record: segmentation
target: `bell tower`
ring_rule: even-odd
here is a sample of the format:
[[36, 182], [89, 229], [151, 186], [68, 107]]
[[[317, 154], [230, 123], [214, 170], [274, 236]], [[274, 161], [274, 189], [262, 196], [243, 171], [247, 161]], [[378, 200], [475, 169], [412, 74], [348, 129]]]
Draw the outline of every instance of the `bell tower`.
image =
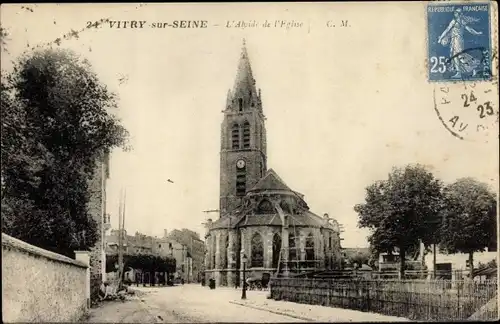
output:
[[266, 134], [260, 88], [257, 92], [255, 79], [253, 77], [251, 66], [246, 47], [244, 40], [237, 70], [235, 82], [232, 90], [228, 90], [224, 117], [221, 127], [220, 177], [220, 204], [219, 208], [221, 217], [229, 216], [232, 210], [238, 207], [247, 190], [253, 187], [264, 174], [266, 170]]

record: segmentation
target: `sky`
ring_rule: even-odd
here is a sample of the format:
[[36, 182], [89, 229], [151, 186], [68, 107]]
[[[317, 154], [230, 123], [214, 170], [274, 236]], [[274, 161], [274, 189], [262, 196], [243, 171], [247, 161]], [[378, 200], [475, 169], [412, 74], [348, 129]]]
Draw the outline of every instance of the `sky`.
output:
[[[227, 91], [233, 84], [244, 37], [258, 88], [262, 89], [263, 110], [266, 117], [268, 163], [293, 190], [303, 193], [312, 211], [319, 215], [327, 213], [345, 227], [343, 247], [366, 247], [368, 231], [357, 227], [358, 217], [352, 207], [364, 201], [365, 188], [374, 181], [386, 178], [392, 167], [415, 163], [424, 164], [438, 177], [447, 183], [468, 175], [490, 184], [498, 192], [498, 136], [471, 136], [461, 140], [451, 135], [436, 116], [433, 94], [437, 86], [426, 81], [426, 42], [425, 27], [424, 9], [420, 3], [378, 5], [363, 3], [322, 5], [318, 4], [245, 4], [222, 4], [192, 5], [28, 5], [29, 11], [19, 5], [3, 5], [1, 9], [2, 27], [8, 30], [8, 54], [2, 53], [2, 69], [9, 70], [12, 60], [33, 44], [50, 42], [72, 30], [84, 29], [87, 23], [105, 18], [113, 20], [146, 20], [147, 24], [185, 19], [209, 21], [206, 29], [118, 29], [107, 26], [85, 30], [76, 37], [62, 41], [60, 47], [74, 50], [89, 61], [103, 83], [119, 96], [119, 110], [113, 111], [130, 133], [133, 150], [127, 153], [117, 149], [112, 153], [107, 191], [107, 206], [113, 228], [118, 226], [119, 191], [126, 188], [126, 231], [161, 236], [164, 230], [187, 228], [204, 234], [203, 223], [207, 217], [215, 219], [218, 214], [205, 214], [203, 210], [218, 209], [220, 130]], [[226, 23], [240, 20], [261, 22], [283, 20], [301, 27], [285, 28], [227, 28]], [[348, 20], [349, 27], [339, 29], [340, 20]], [[327, 28], [327, 22], [337, 22], [337, 28]]]

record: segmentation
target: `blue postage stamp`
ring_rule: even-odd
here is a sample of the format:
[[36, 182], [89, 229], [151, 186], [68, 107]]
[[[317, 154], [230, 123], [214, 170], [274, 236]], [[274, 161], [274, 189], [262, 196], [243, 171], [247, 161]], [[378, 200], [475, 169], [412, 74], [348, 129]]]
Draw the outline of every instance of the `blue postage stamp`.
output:
[[491, 80], [491, 48], [490, 25], [490, 4], [470, 2], [466, 3], [449, 3], [427, 4], [428, 30], [428, 69], [429, 81], [437, 81], [441, 82]]

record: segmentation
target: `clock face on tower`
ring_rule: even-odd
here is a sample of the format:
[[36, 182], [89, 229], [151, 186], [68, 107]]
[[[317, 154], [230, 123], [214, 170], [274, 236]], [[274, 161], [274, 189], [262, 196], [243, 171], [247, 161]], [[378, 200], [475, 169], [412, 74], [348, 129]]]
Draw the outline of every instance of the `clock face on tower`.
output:
[[239, 160], [238, 160], [236, 164], [237, 166], [237, 168], [241, 169], [245, 167], [245, 161], [241, 159]]

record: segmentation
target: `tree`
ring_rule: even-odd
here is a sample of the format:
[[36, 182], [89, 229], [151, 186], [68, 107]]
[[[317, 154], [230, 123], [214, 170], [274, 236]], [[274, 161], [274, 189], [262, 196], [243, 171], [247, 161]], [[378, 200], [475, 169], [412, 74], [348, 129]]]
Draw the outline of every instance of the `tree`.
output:
[[387, 180], [377, 181], [366, 188], [365, 203], [356, 205], [354, 209], [359, 215], [359, 227], [369, 228], [372, 232], [369, 238], [370, 244], [376, 253], [386, 252], [392, 254], [397, 247], [401, 258], [400, 275], [404, 276], [406, 254], [419, 244], [419, 239], [427, 245], [433, 242], [436, 231], [435, 219], [439, 217], [439, 213], [441, 206], [441, 195], [442, 183], [421, 165], [409, 165], [404, 168], [394, 168]]
[[72, 52], [65, 50], [45, 49], [24, 54], [15, 62], [13, 71], [2, 78], [1, 88], [2, 148], [2, 226], [5, 233], [30, 243], [58, 253], [73, 256], [73, 250], [91, 248], [98, 240], [97, 223], [88, 212], [88, 203], [90, 198], [89, 183], [93, 176], [97, 161], [101, 159], [115, 147], [125, 147], [128, 134], [116, 117], [108, 111], [117, 108], [116, 98], [99, 80], [89, 64]]
[[353, 267], [355, 263], [358, 267], [360, 267], [364, 264], [368, 264], [371, 256], [369, 251], [361, 250], [356, 250], [352, 251], [346, 252], [346, 256], [349, 263]]
[[473, 253], [483, 251], [487, 247], [496, 244], [496, 195], [489, 189], [487, 185], [471, 178], [463, 178], [458, 180], [454, 183], [445, 187], [444, 191], [444, 198], [443, 221], [441, 229], [441, 247], [445, 249], [448, 253], [455, 253], [460, 252], [469, 254], [469, 264], [472, 275], [473, 267]]
[[[154, 278], [154, 272], [160, 272], [170, 274], [174, 273], [176, 270], [176, 262], [175, 258], [167, 257], [162, 257], [155, 255], [128, 255], [128, 254], [123, 257], [125, 269], [129, 268], [141, 270], [144, 273], [150, 273], [150, 278]], [[118, 262], [118, 255], [107, 255], [106, 258], [106, 272], [116, 272], [116, 265]]]

